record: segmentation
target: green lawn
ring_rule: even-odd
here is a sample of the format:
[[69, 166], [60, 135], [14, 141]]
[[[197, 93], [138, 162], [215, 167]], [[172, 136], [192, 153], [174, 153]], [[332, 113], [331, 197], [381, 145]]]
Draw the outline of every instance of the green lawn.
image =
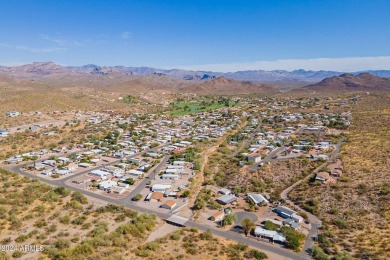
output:
[[[216, 101], [212, 102], [179, 102], [171, 104], [170, 107], [171, 110], [169, 111], [170, 115], [175, 116], [179, 116], [196, 113], [202, 112], [209, 111], [221, 108], [226, 107], [226, 103], [219, 103]], [[229, 102], [229, 107], [238, 106], [242, 104], [230, 101]]]

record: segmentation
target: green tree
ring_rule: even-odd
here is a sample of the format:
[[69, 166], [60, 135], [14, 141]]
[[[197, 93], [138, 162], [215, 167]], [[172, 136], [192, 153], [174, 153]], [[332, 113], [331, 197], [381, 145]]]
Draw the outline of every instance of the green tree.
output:
[[132, 185], [136, 182], [135, 181], [133, 178], [129, 178], [124, 181], [124, 182], [130, 185]]
[[282, 227], [281, 229], [282, 233], [286, 236], [287, 243], [287, 247], [299, 252], [305, 238], [305, 235], [302, 234], [290, 227]]
[[245, 235], [248, 236], [248, 232], [249, 234], [256, 226], [254, 222], [248, 218], [246, 218], [241, 222], [241, 226], [243, 227]]
[[237, 216], [234, 214], [228, 214], [226, 215], [225, 215], [223, 220], [222, 221], [222, 226], [229, 225], [233, 224], [236, 220], [237, 222]]
[[185, 190], [182, 195], [182, 197], [184, 197], [185, 198], [190, 196], [190, 191], [189, 190]]
[[271, 222], [272, 221], [266, 220], [264, 224], [264, 228], [268, 230], [272, 230], [274, 231], [278, 230], [278, 226]]
[[143, 195], [142, 197], [142, 194], [138, 194], [134, 196], [132, 200], [134, 201], [138, 201], [142, 199]]
[[194, 208], [195, 210], [199, 210], [203, 208], [204, 206], [205, 208], [206, 203], [203, 199], [198, 197], [196, 201], [195, 200]]

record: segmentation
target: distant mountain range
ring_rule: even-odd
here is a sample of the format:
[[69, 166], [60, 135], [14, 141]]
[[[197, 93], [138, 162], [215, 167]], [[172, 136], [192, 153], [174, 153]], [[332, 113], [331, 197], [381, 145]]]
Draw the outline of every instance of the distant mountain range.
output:
[[321, 92], [379, 91], [390, 91], [390, 71], [386, 70], [365, 72], [346, 73], [331, 71], [307, 71], [303, 70], [287, 71], [282, 70], [266, 71], [261, 70], [253, 71], [242, 71], [231, 73], [225, 73], [179, 70], [167, 70], [144, 67], [125, 67], [121, 66], [103, 67], [94, 65], [76, 66], [63, 66], [50, 62], [35, 62], [35, 63], [12, 67], [0, 67], [0, 82], [9, 82], [8, 86], [19, 87], [59, 89], [83, 88], [116, 92], [137, 93], [156, 92], [179, 93], [214, 94], [239, 94], [284, 92], [288, 91]]
[[[259, 70], [241, 71], [225, 73], [205, 71], [191, 71], [175, 69], [168, 70], [164, 69], [159, 69], [147, 67], [126, 67], [122, 66], [102, 67], [92, 64], [78, 67], [76, 66], [63, 66], [50, 62], [35, 62], [35, 63], [12, 67], [0, 67], [0, 72], [12, 77], [21, 78], [27, 78], [48, 77], [55, 76], [52, 74], [80, 74], [111, 75], [134, 76], [147, 76], [151, 75], [160, 76], [167, 76], [176, 79], [180, 79], [188, 81], [203, 81], [223, 77], [227, 79], [242, 81], [248, 81], [256, 83], [267, 83], [279, 85], [303, 86], [308, 84], [315, 83], [327, 78], [344, 74], [344, 72], [330, 71], [316, 71], [296, 70], [292, 71], [278, 70], [269, 71]], [[376, 70], [374, 71], [365, 71], [375, 76], [390, 78], [390, 70]], [[349, 74], [358, 75], [364, 71], [356, 72]]]

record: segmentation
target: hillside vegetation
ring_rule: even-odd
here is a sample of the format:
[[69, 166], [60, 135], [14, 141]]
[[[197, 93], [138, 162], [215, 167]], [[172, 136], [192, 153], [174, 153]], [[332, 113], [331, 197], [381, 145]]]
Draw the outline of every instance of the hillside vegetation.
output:
[[353, 122], [346, 144], [342, 148], [341, 154], [344, 165], [344, 172], [339, 182], [329, 185], [320, 185], [316, 183], [305, 183], [288, 195], [298, 203], [304, 205], [309, 198], [315, 199], [316, 212], [323, 221], [323, 229], [320, 235], [319, 245], [328, 255], [334, 255], [343, 250], [348, 251], [358, 259], [388, 259], [390, 255], [390, 164], [389, 156], [390, 152], [390, 99], [388, 95], [371, 95], [362, 97], [352, 108]]
[[44, 252], [23, 252], [18, 250], [10, 252], [0, 252], [0, 259], [22, 258], [27, 259], [132, 259], [144, 258], [151, 259], [242, 259], [264, 259], [268, 257], [263, 253], [249, 248], [245, 245], [214, 237], [210, 232], [200, 232], [196, 229], [182, 229], [150, 243], [145, 242], [149, 234], [163, 222], [153, 215], [140, 213], [127, 209], [120, 205], [106, 204], [95, 201], [90, 201], [80, 193], [61, 188], [52, 187], [35, 180], [20, 176], [0, 168], [0, 189], [2, 196], [0, 200], [0, 244], [7, 246], [36, 245], [44, 245]]

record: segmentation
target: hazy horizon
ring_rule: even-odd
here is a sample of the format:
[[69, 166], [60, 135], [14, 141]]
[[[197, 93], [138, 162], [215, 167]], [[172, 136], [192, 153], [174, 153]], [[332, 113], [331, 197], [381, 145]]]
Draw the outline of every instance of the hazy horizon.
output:
[[313, 70], [353, 71], [390, 69], [390, 35], [382, 32], [387, 31], [390, 23], [390, 2], [381, 0], [371, 2], [362, 0], [330, 1], [271, 1], [210, 1], [200, 4], [195, 1], [113, 1], [107, 2], [73, 1], [50, 1], [46, 0], [34, 1], [3, 1], [0, 11], [0, 20], [2, 24], [0, 38], [0, 65], [13, 65], [30, 63], [35, 61], [48, 60], [61, 64], [80, 66], [86, 64], [98, 64], [102, 66], [111, 66], [118, 65], [140, 67], [171, 68], [218, 71], [222, 72], [246, 70], [294, 70], [298, 69]]

